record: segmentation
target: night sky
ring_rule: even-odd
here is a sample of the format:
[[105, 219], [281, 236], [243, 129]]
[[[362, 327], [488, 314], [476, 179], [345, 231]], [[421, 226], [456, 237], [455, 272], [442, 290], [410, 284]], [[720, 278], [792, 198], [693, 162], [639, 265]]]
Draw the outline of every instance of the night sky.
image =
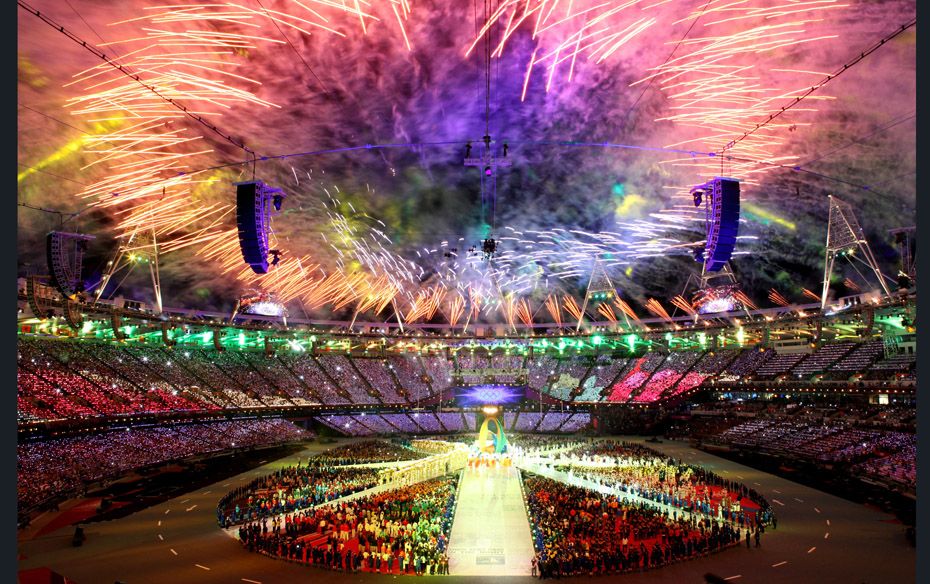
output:
[[[378, 144], [418, 145], [256, 161], [255, 175], [289, 195], [273, 226], [287, 266], [311, 280], [339, 272], [375, 280], [389, 264], [404, 288], [397, 298], [406, 307], [422, 287], [447, 286], [446, 302], [466, 288], [512, 292], [536, 308], [552, 293], [581, 295], [597, 261], [639, 313], [646, 298], [668, 299], [681, 292], [689, 273], [700, 272], [688, 245], [705, 237], [686, 189], [718, 174], [743, 179], [740, 239], [732, 264], [744, 291], [762, 307], [771, 288], [798, 302], [803, 288], [820, 291], [829, 193], [851, 202], [885, 273], [896, 274], [898, 256], [887, 230], [915, 224], [915, 27], [911, 27], [728, 151], [737, 161], [705, 157], [729, 143], [916, 16], [914, 1], [792, 2], [788, 1], [490, 2], [502, 15], [491, 28], [489, 128], [496, 157], [507, 142], [510, 167], [496, 169], [494, 182], [462, 164], [467, 142], [479, 153], [485, 130], [486, 85], [483, 41], [466, 57], [485, 20], [486, 3], [370, 0], [361, 16], [324, 3], [245, 0], [199, 11], [210, 20], [156, 16], [183, 2], [35, 1], [33, 7], [162, 89], [175, 80], [176, 99], [261, 157]], [[97, 235], [85, 265], [88, 281], [97, 278], [131, 209], [177, 199], [192, 216], [162, 236], [165, 243], [199, 232], [218, 245], [235, 241], [234, 182], [252, 178], [251, 155], [177, 110], [167, 117], [138, 102], [90, 111], [72, 99], [133, 82], [110, 67], [93, 77], [74, 78], [102, 61], [27, 11], [19, 9], [19, 203], [69, 213], [83, 211], [62, 228]], [[237, 277], [242, 267], [194, 253], [204, 246], [192, 243], [161, 256], [164, 305], [228, 310], [243, 291], [262, 288], [288, 296], [269, 278]], [[44, 235], [61, 224], [57, 215], [19, 206], [20, 274], [45, 273]], [[150, 168], [178, 153], [145, 196], [86, 190], [120, 172]], [[112, 151], [129, 143], [112, 136], [138, 124], [151, 124], [150, 135], [192, 139], [119, 159]], [[479, 258], [466, 259], [468, 249], [487, 235], [501, 241], [492, 279]], [[255, 37], [235, 47], [197, 43], [191, 31]], [[563, 142], [605, 143], [695, 151], [696, 156], [659, 150], [567, 145]], [[126, 296], [149, 297], [142, 276], [127, 279]], [[224, 81], [227, 97], [209, 99], [203, 81]], [[702, 62], [700, 55], [727, 47], [739, 49]], [[328, 315], [333, 306], [308, 304], [308, 314]], [[377, 263], [358, 257], [359, 244], [380, 258]], [[848, 263], [842, 275], [867, 288]], [[526, 6], [537, 12], [515, 27]], [[253, 101], [240, 100], [231, 91], [248, 91]], [[296, 297], [288, 304], [292, 314], [302, 314]], [[352, 302], [334, 312], [351, 318]]]

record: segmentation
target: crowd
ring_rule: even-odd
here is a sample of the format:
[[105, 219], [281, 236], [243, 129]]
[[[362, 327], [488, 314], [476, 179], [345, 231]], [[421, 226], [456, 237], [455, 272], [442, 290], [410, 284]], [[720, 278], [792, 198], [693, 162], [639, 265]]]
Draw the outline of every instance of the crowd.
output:
[[[111, 343], [21, 336], [19, 340], [20, 416], [21, 422], [72, 417], [122, 415], [149, 412], [199, 411], [226, 408], [284, 407], [322, 404], [401, 404], [427, 398], [449, 387], [456, 364], [442, 354], [408, 357], [360, 358], [337, 354], [312, 354], [281, 350], [271, 356], [259, 351], [216, 351], [211, 349], [140, 344], [117, 345]], [[875, 343], [826, 345], [811, 355], [778, 355], [775, 350], [677, 351], [667, 354], [652, 352], [636, 359], [602, 355], [559, 359], [542, 353], [526, 359], [529, 386], [568, 400], [652, 403], [694, 389], [715, 375], [722, 381], [795, 372], [816, 373], [845, 379], [855, 370], [870, 376], [892, 376], [913, 368], [914, 354], [883, 359]], [[451, 428], [429, 416], [421, 421], [371, 419], [371, 426], [357, 422], [358, 434], [403, 431], [434, 433], [459, 429], [458, 419], [450, 419]], [[524, 367], [522, 356], [458, 355], [459, 366], [504, 368]], [[519, 431], [560, 431], [556, 419], [528, 415], [516, 420]]]
[[325, 464], [335, 466], [353, 465], [414, 460], [424, 456], [407, 447], [395, 443], [377, 440], [367, 440], [327, 450], [311, 459], [312, 463], [316, 465]]
[[[611, 495], [605, 495], [538, 476], [526, 475], [523, 482], [526, 505], [531, 521], [536, 555], [533, 560], [533, 574], [542, 578], [570, 576], [615, 574], [652, 568], [716, 551], [739, 543], [743, 532], [749, 543], [750, 531], [741, 532], [726, 523], [705, 519], [697, 520], [663, 514], [645, 503], [635, 504]], [[763, 527], [754, 531], [758, 548]]]
[[26, 441], [17, 445], [17, 473], [18, 505], [22, 513], [44, 502], [81, 493], [90, 484], [119, 477], [134, 469], [189, 457], [205, 455], [225, 450], [276, 444], [311, 437], [308, 432], [282, 419], [213, 422], [129, 428], [101, 433], [40, 441]]
[[[476, 416], [474, 412], [454, 413], [435, 413], [421, 412], [394, 414], [380, 414], [330, 415], [318, 416], [316, 420], [344, 434], [352, 436], [371, 436], [377, 434], [443, 434], [451, 432], [476, 432]], [[513, 412], [506, 412], [504, 416], [505, 431], [556, 433], [565, 434], [579, 431], [590, 423], [590, 414], [586, 412], [573, 414], [554, 409], [541, 413], [535, 411]]]
[[665, 392], [676, 384], [687, 371], [691, 369], [702, 356], [702, 352], [691, 351], [671, 352], [662, 363], [660, 367], [649, 379], [638, 394], [633, 396], [631, 401], [637, 403], [647, 403], [656, 401]]
[[398, 379], [406, 390], [411, 400], [420, 399], [430, 396], [433, 392], [430, 386], [424, 379], [426, 374], [419, 362], [418, 357], [388, 356], [386, 367], [393, 372], [394, 376]]
[[847, 411], [834, 408], [791, 408], [767, 406], [752, 418], [733, 425], [706, 440], [711, 443], [726, 445], [818, 464], [830, 463], [835, 471], [886, 482], [912, 492], [916, 487], [916, 458], [915, 453], [916, 435], [913, 428], [905, 432], [886, 429], [890, 427], [909, 427], [902, 420], [911, 420], [913, 408], [904, 408], [900, 418], [893, 409], [890, 416], [876, 413], [876, 407], [861, 407]]
[[386, 361], [379, 359], [354, 359], [353, 363], [379, 395], [381, 400], [386, 403], [404, 404], [407, 400], [399, 393], [399, 389], [391, 372]]
[[347, 356], [335, 354], [317, 356], [316, 359], [331, 379], [351, 397], [351, 403], [364, 404], [378, 404], [380, 400], [369, 393], [367, 383], [360, 377]]
[[640, 358], [633, 360], [625, 371], [621, 373], [610, 390], [608, 401], [613, 402], [627, 402], [635, 390], [641, 387], [652, 374], [660, 365], [666, 356], [657, 352], [651, 352]]
[[269, 475], [258, 478], [226, 494], [217, 504], [217, 516], [220, 526], [225, 527], [311, 507], [373, 487], [378, 483], [378, 470], [370, 468], [343, 468], [325, 465], [311, 459], [307, 464], [285, 467]]
[[599, 484], [611, 486], [622, 492], [685, 511], [693, 511], [741, 526], [753, 528], [769, 523], [774, 515], [769, 503], [760, 493], [738, 482], [726, 479], [699, 466], [684, 463], [642, 445], [608, 440], [582, 446], [562, 454], [558, 459], [566, 470], [577, 476], [589, 478]]
[[239, 527], [238, 536], [243, 545], [249, 550], [329, 569], [347, 572], [373, 572], [389, 574], [435, 575], [448, 573], [447, 545], [455, 508], [457, 478], [447, 476], [347, 501], [340, 501], [291, 514], [252, 522]]

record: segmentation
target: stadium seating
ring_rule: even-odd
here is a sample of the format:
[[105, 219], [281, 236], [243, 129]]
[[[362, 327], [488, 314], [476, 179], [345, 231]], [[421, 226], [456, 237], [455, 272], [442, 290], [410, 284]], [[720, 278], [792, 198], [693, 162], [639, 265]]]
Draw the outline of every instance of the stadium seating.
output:
[[775, 355], [775, 352], [771, 350], [761, 350], [752, 349], [745, 350], [728, 365], [721, 376], [721, 379], [727, 381], [734, 380], [738, 380], [753, 374], [758, 368]]
[[18, 501], [21, 513], [47, 501], [78, 493], [88, 484], [123, 475], [134, 469], [184, 458], [223, 451], [233, 448], [244, 448], [311, 438], [311, 434], [281, 419], [216, 422], [122, 429], [96, 434], [20, 443], [17, 448]]
[[789, 414], [788, 410], [771, 412], [772, 417], [751, 419], [734, 426], [713, 437], [712, 442], [781, 455], [796, 460], [817, 461], [823, 463], [855, 463], [850, 472], [855, 476], [867, 476], [873, 480], [893, 483], [907, 490], [914, 490], [916, 483], [916, 437], [914, 433], [869, 428], [868, 414], [861, 417], [854, 412], [832, 420], [822, 412], [812, 416], [802, 408], [801, 412]]
[[420, 428], [422, 432], [431, 433], [440, 433], [445, 432], [445, 428], [436, 417], [435, 415], [430, 412], [425, 411], [421, 412], [414, 412], [409, 415]]
[[542, 420], [543, 415], [538, 412], [531, 412], [523, 411], [517, 417], [515, 423], [512, 427], [512, 431], [523, 432], [533, 432]]
[[442, 354], [423, 356], [418, 358], [430, 381], [429, 382], [434, 394], [440, 391], [444, 391], [450, 387], [452, 382], [453, 366], [452, 362]]
[[617, 376], [628, 364], [629, 360], [622, 358], [616, 358], [606, 355], [599, 355], [596, 359], [594, 364], [589, 370], [586, 378], [582, 382], [582, 391], [573, 399], [578, 402], [599, 401], [603, 399], [602, 395], [605, 389], [610, 386]]
[[353, 359], [353, 362], [359, 371], [364, 377], [368, 383], [379, 395], [382, 402], [387, 403], [406, 403], [406, 401], [398, 392], [398, 387], [395, 381], [392, 373], [388, 368], [388, 364], [385, 360], [377, 359]]
[[690, 370], [701, 357], [703, 353], [695, 351], [683, 351], [669, 354], [661, 366], [648, 380], [638, 394], [633, 396], [631, 401], [637, 403], [649, 403], [658, 400], [660, 396], [679, 381], [684, 374]]
[[326, 375], [312, 356], [304, 353], [288, 353], [279, 353], [276, 358], [292, 372], [313, 391], [323, 404], [332, 405], [351, 403], [350, 399], [338, 391], [336, 386]]
[[863, 371], [867, 370], [876, 359], [884, 353], [884, 342], [880, 341], [868, 341], [860, 344], [832, 365], [829, 369], [839, 372], [850, 372]]
[[774, 352], [775, 354], [754, 370], [754, 374], [760, 378], [771, 378], [788, 373], [799, 361], [806, 356], [803, 354], [781, 354]]
[[823, 372], [843, 357], [851, 350], [855, 347], [855, 343], [849, 342], [843, 343], [832, 343], [823, 345], [810, 355], [805, 358], [792, 369], [791, 373], [795, 375], [808, 376], [812, 374]]
[[607, 401], [616, 402], [624, 402], [628, 401], [632, 393], [644, 384], [644, 383], [666, 358], [666, 355], [656, 352], [650, 352], [645, 356], [633, 361], [633, 366], [626, 371], [622, 378], [615, 382]]
[[422, 367], [418, 358], [414, 357], [391, 356], [387, 358], [388, 368], [392, 370], [400, 385], [405, 390], [411, 401], [415, 402], [419, 399], [424, 399], [430, 396], [433, 392], [429, 384], [423, 379], [426, 374]]

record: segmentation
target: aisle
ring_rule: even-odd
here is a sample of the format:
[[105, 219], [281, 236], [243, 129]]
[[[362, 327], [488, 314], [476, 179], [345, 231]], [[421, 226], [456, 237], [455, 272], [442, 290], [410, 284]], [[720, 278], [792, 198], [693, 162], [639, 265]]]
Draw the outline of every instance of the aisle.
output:
[[451, 575], [529, 575], [534, 552], [529, 524], [522, 498], [519, 480], [519, 471], [514, 467], [498, 468], [465, 469], [450, 538], [449, 554]]

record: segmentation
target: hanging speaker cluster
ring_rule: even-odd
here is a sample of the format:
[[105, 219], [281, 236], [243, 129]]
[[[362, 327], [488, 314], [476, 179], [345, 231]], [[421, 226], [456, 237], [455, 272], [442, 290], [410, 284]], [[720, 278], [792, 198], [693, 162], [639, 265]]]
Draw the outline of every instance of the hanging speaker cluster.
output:
[[84, 292], [84, 283], [82, 279], [82, 271], [83, 257], [89, 241], [93, 240], [94, 236], [81, 234], [53, 231], [48, 234], [46, 243], [47, 261], [51, 283], [64, 297], [74, 299], [77, 294]]
[[236, 183], [237, 191], [236, 199], [237, 205], [237, 224], [240, 247], [244, 261], [258, 274], [266, 274], [270, 266], [278, 263], [280, 256], [278, 250], [270, 249], [271, 220], [272, 210], [280, 211], [286, 194], [280, 189], [270, 187], [258, 180]]
[[704, 263], [704, 272], [719, 272], [731, 258], [737, 240], [740, 212], [740, 191], [739, 180], [728, 178], [716, 177], [706, 183], [692, 188], [691, 192], [697, 207], [703, 202], [705, 206], [706, 222], [706, 243], [701, 253], [695, 253], [695, 259]]

